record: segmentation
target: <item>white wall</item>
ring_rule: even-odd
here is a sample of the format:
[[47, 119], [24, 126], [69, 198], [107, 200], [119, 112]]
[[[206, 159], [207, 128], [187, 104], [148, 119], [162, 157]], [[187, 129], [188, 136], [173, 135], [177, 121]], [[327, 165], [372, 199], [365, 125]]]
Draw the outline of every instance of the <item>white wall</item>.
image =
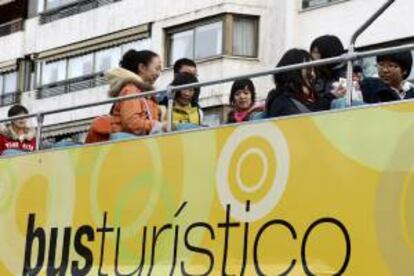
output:
[[[308, 11], [298, 12], [296, 21], [295, 44], [299, 46], [307, 49], [314, 38], [325, 34], [335, 34], [339, 36], [345, 45], [348, 45], [353, 32], [367, 20], [386, 0], [351, 0], [342, 3], [334, 4], [330, 6], [315, 9]], [[363, 34], [357, 42], [357, 46], [365, 46], [398, 39], [414, 36], [413, 25], [414, 27], [414, 18], [412, 14], [414, 10], [414, 0], [398, 0]], [[296, 0], [297, 5], [296, 10], [300, 10], [299, 0]]]

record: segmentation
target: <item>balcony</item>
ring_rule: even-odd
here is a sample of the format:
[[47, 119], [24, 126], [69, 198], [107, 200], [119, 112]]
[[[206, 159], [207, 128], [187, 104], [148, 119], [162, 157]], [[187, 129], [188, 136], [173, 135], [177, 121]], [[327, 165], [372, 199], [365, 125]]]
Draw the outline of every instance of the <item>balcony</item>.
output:
[[19, 102], [19, 94], [17, 93], [8, 93], [0, 95], [0, 107], [8, 106], [16, 104]]
[[52, 97], [82, 90], [84, 90], [108, 84], [103, 72], [99, 72], [99, 73], [87, 75], [80, 77], [53, 83], [42, 86], [38, 88], [36, 99], [42, 99]]
[[82, 1], [77, 1], [69, 4], [60, 6], [46, 11], [40, 14], [40, 24], [45, 24], [57, 20], [77, 14], [85, 12], [96, 8], [116, 2], [120, 1], [122, 0], [80, 0]]
[[24, 20], [22, 19], [17, 19], [15, 20], [1, 24], [0, 25], [0, 37], [9, 35], [10, 34], [23, 30], [24, 22]]

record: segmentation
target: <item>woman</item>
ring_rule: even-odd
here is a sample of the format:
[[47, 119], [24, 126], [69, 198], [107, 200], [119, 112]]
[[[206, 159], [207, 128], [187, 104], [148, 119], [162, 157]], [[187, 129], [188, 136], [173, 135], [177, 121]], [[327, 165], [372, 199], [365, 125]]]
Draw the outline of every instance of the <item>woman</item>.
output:
[[[154, 97], [142, 97], [115, 103], [112, 108], [109, 116], [98, 117], [93, 123], [87, 137], [86, 143], [98, 142], [108, 140], [109, 136], [114, 140], [133, 137], [137, 135], [146, 135], [159, 132], [166, 131], [167, 124], [159, 122], [160, 114], [160, 109]], [[123, 57], [120, 63], [120, 68], [113, 69], [107, 73], [107, 78], [110, 85], [110, 89], [109, 93], [110, 97], [119, 97], [137, 94], [155, 90], [153, 85], [159, 76], [161, 69], [161, 62], [160, 58], [156, 53], [146, 50], [143, 51], [129, 50]]]
[[[317, 77], [315, 85], [316, 89], [316, 92], [320, 95], [331, 92], [332, 89], [334, 89], [334, 83], [338, 82], [342, 78], [346, 78], [346, 63], [341, 63], [339, 64], [332, 64], [323, 66], [319, 66], [316, 70], [317, 73]], [[311, 44], [310, 49], [311, 54], [314, 60], [324, 59], [336, 57], [341, 56], [345, 52], [344, 47], [342, 43], [338, 37], [331, 35], [325, 35], [315, 39]]]
[[255, 104], [256, 98], [256, 91], [255, 87], [253, 83], [250, 79], [242, 79], [234, 82], [232, 86], [230, 95], [229, 100], [232, 110], [228, 114], [227, 123], [238, 123], [251, 120], [251, 119], [260, 117], [260, 113], [264, 111], [264, 106], [260, 104]]
[[[28, 126], [27, 119], [17, 119], [12, 121], [5, 126], [0, 127], [0, 155], [13, 155], [23, 153], [31, 152], [35, 150], [36, 144], [35, 132], [34, 128]], [[8, 118], [19, 116], [26, 115], [30, 112], [23, 106], [21, 105], [14, 105], [9, 109], [8, 114]]]
[[[175, 129], [179, 130], [199, 127], [202, 125], [203, 115], [202, 111], [199, 106], [198, 102], [199, 98], [200, 90], [199, 88], [192, 88], [188, 89], [184, 89], [175, 93], [173, 108], [173, 124]], [[193, 74], [187, 73], [178, 73], [171, 84], [173, 86], [177, 86], [189, 84], [198, 82], [198, 79]]]
[[[274, 90], [270, 91], [266, 101], [266, 117], [270, 117], [285, 116], [329, 109], [332, 101], [336, 98], [342, 96], [342, 93], [336, 91], [328, 92], [321, 96], [316, 93], [314, 82], [315, 84], [316, 75], [313, 68], [309, 68], [303, 69], [274, 74], [274, 80], [276, 87]], [[310, 62], [312, 59], [311, 55], [306, 51], [301, 49], [292, 49], [286, 52], [276, 67], [280, 67], [307, 62]]]

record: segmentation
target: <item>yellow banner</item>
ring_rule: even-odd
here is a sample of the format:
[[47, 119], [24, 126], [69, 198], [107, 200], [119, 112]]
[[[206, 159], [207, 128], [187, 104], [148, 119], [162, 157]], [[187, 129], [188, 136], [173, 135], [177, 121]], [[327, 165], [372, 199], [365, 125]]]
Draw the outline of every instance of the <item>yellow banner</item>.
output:
[[394, 105], [280, 120], [274, 120], [131, 141], [48, 152], [0, 160], [0, 275], [44, 274], [53, 275], [320, 275], [414, 275], [414, 103], [400, 103]]

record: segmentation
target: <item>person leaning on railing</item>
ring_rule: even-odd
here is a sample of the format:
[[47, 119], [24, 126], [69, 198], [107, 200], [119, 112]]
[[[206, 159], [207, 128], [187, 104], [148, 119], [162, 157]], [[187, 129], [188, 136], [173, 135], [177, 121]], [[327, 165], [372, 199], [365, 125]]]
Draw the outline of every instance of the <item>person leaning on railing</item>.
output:
[[252, 120], [264, 118], [264, 105], [261, 103], [256, 103], [256, 89], [253, 82], [249, 79], [241, 79], [235, 81], [232, 86], [229, 98], [229, 102], [231, 106], [232, 110], [228, 113], [227, 118], [227, 123], [239, 123]]
[[[266, 102], [266, 116], [267, 118], [305, 113], [330, 109], [333, 100], [344, 96], [346, 90], [334, 90], [318, 95], [315, 88], [315, 82], [316, 76], [314, 68], [307, 68], [287, 72], [275, 73], [274, 78], [276, 88], [269, 92]], [[306, 50], [298, 49], [291, 49], [284, 54], [277, 66], [280, 67], [309, 62], [313, 59]]]
[[[202, 110], [199, 105], [200, 88], [192, 88], [188, 89], [183, 89], [175, 93], [174, 98], [172, 118], [173, 126], [174, 130], [180, 130], [197, 128], [203, 125], [203, 114]], [[173, 86], [177, 86], [195, 83], [199, 82], [197, 78], [194, 74], [184, 72], [176, 74], [172, 83], [170, 84]]]
[[[161, 115], [161, 111], [154, 97], [142, 97], [118, 102], [113, 105], [109, 115], [96, 118], [93, 122], [86, 138], [86, 143], [101, 142], [107, 140], [115, 140], [133, 137], [139, 135], [149, 135], [147, 134], [162, 132], [167, 130], [167, 123], [159, 121]], [[120, 97], [155, 90], [153, 85], [159, 76], [161, 69], [161, 62], [160, 58], [156, 53], [147, 50], [141, 51], [129, 50], [123, 57], [120, 63], [120, 67], [107, 72], [107, 76], [110, 86], [109, 97]]]
[[[12, 122], [4, 126], [0, 126], [0, 155], [6, 156], [7, 155], [15, 155], [34, 151], [36, 147], [35, 129], [28, 125], [27, 119], [18, 119], [10, 121]], [[10, 118], [18, 116], [27, 115], [29, 112], [24, 106], [20, 105], [14, 105], [9, 109], [8, 113], [8, 117]]]
[[373, 103], [386, 102], [407, 99], [414, 98], [414, 87], [406, 80], [410, 75], [413, 62], [413, 58], [411, 52], [404, 52], [382, 55], [377, 57], [378, 70], [379, 78], [365, 78], [361, 84], [361, 88], [364, 100], [367, 103]]

